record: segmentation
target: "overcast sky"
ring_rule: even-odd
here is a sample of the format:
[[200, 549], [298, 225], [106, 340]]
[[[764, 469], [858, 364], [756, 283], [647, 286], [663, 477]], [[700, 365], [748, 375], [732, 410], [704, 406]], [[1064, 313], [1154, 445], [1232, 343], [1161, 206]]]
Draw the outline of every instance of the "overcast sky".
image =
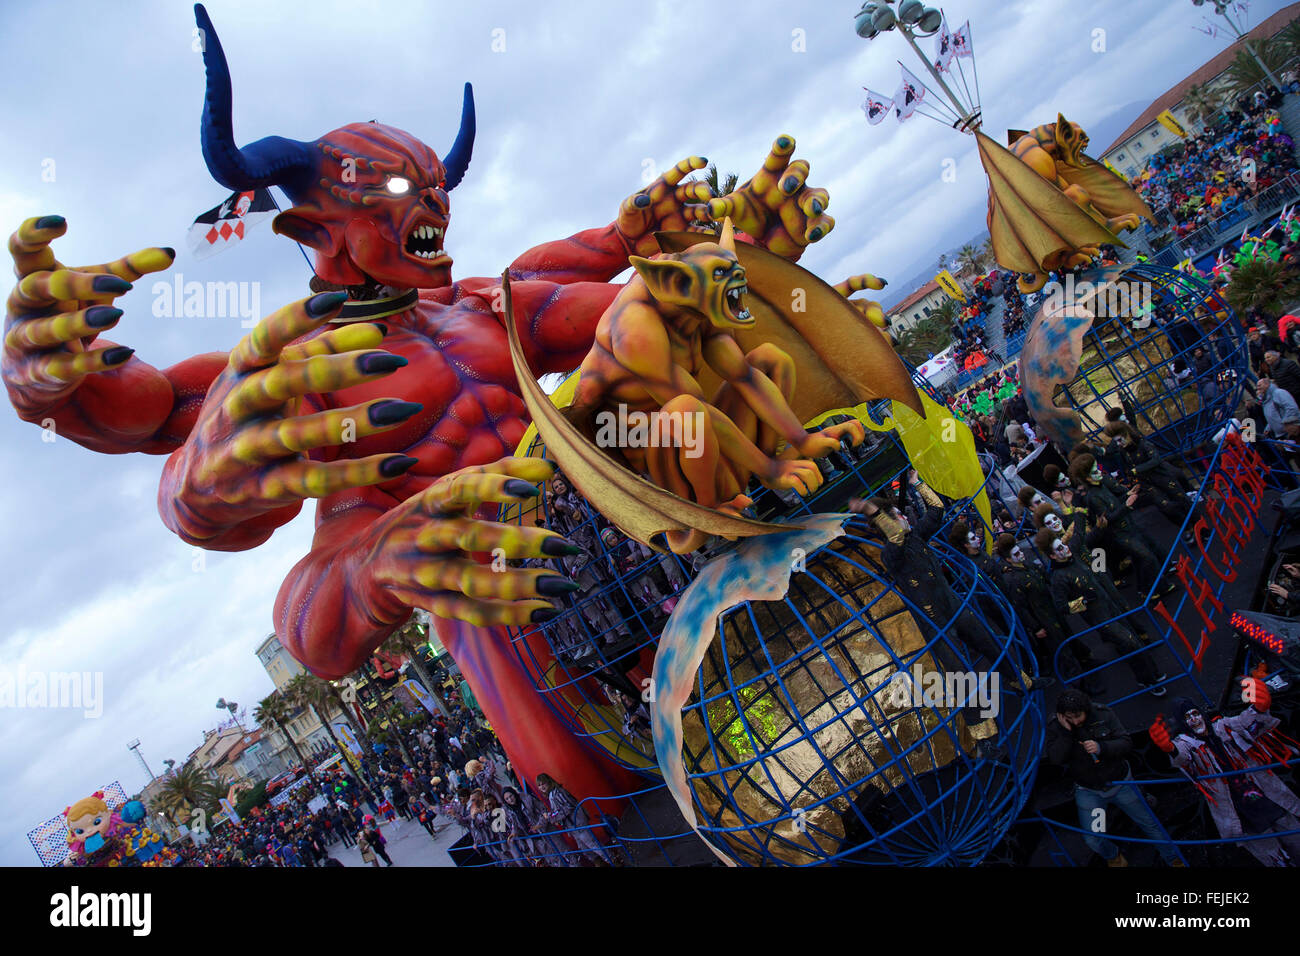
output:
[[[863, 270], [903, 280], [982, 227], [987, 187], [971, 140], [922, 118], [869, 127], [860, 109], [863, 85], [892, 94], [901, 60], [921, 72], [897, 33], [866, 43], [853, 33], [857, 0], [726, 4], [590, 2], [250, 3], [215, 0], [207, 5], [232, 64], [236, 137], [243, 143], [272, 133], [308, 141], [346, 123], [374, 119], [408, 130], [444, 154], [456, 134], [462, 82], [474, 82], [479, 135], [469, 173], [454, 194], [447, 242], [458, 278], [495, 274], [530, 245], [610, 222], [622, 198], [640, 188], [646, 159], [659, 169], [700, 153], [747, 179], [777, 135], [791, 133], [811, 167], [810, 183], [828, 188], [837, 226], [802, 262], [831, 282]], [[252, 651], [271, 630], [271, 606], [281, 578], [310, 545], [311, 509], [253, 553], [212, 553], [196, 572], [193, 552], [161, 525], [155, 503], [160, 457], [95, 455], [62, 438], [50, 444], [7, 409], [0, 416], [0, 565], [3, 575], [0, 669], [6, 674], [75, 670], [103, 673], [102, 716], [64, 709], [0, 709], [0, 864], [34, 865], [25, 831], [113, 779], [133, 793], [148, 779], [125, 745], [135, 737], [155, 773], [194, 749], [219, 716], [213, 704], [222, 695], [250, 708], [273, 687]], [[148, 245], [171, 245], [181, 251], [172, 271], [190, 279], [259, 282], [263, 313], [307, 293], [308, 269], [296, 247], [263, 225], [241, 247], [196, 263], [184, 245], [189, 222], [225, 196], [203, 167], [198, 138], [204, 75], [187, 3], [49, 3], [0, 6], [0, 130], [0, 226], [6, 235], [27, 216], [58, 212], [71, 224], [55, 252], [68, 265], [99, 262]], [[956, 0], [945, 7], [952, 27], [970, 17], [988, 132], [1052, 121], [1058, 110], [1090, 129], [1125, 118], [1227, 45], [1193, 30], [1205, 8], [1168, 0]], [[240, 319], [155, 318], [150, 278], [118, 302], [127, 312], [112, 335], [156, 367], [237, 343]], [[1248, 18], [1252, 26], [1285, 4], [1254, 0]], [[947, 158], [956, 161], [956, 182], [940, 178]]]

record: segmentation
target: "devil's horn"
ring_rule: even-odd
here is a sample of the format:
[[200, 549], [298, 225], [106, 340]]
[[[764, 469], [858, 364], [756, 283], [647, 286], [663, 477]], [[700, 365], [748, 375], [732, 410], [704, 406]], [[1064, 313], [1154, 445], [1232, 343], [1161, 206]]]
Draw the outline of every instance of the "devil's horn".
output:
[[234, 143], [232, 117], [232, 85], [226, 58], [210, 18], [202, 4], [195, 4], [195, 13], [206, 72], [206, 91], [201, 126], [201, 141], [203, 157], [213, 178], [222, 185], [233, 190], [244, 190], [272, 185], [281, 185], [291, 197], [311, 185], [318, 163], [318, 155], [311, 144], [271, 135], [241, 149]]
[[463, 106], [460, 127], [453, 146], [443, 160], [446, 171], [445, 189], [449, 191], [461, 182], [471, 159], [476, 129], [476, 122], [472, 86], [467, 82], [464, 86]]

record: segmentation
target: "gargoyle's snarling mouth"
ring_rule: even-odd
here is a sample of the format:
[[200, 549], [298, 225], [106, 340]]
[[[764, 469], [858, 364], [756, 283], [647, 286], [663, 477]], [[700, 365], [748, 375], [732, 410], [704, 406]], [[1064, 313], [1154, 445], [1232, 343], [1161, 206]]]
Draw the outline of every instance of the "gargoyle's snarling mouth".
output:
[[405, 240], [404, 252], [419, 259], [432, 261], [445, 257], [443, 246], [444, 228], [424, 223], [413, 227]]
[[746, 325], [751, 324], [754, 320], [749, 310], [745, 307], [743, 297], [748, 291], [747, 283], [742, 280], [738, 283], [728, 287], [725, 292], [725, 303], [731, 319], [738, 324]]

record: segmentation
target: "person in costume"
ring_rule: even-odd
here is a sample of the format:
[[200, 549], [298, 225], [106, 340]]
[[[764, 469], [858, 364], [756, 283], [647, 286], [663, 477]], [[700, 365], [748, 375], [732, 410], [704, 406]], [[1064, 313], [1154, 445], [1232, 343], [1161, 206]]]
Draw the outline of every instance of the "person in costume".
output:
[[1093, 572], [1089, 566], [1080, 560], [1060, 536], [1046, 528], [1036, 534], [1035, 543], [1040, 552], [1049, 556], [1051, 563], [1050, 586], [1053, 603], [1063, 622], [1071, 614], [1078, 614], [1099, 637], [1121, 655], [1135, 654], [1124, 660], [1139, 684], [1149, 689], [1154, 696], [1164, 696], [1168, 691], [1159, 684], [1167, 679], [1152, 660], [1148, 652], [1140, 653], [1147, 643], [1146, 636], [1133, 628], [1125, 614], [1128, 610], [1115, 586], [1106, 575]]
[[[1204, 798], [1221, 838], [1229, 839], [1272, 832], [1293, 831], [1275, 838], [1244, 841], [1240, 845], [1266, 866], [1300, 866], [1300, 810], [1300, 798], [1272, 771], [1261, 768], [1278, 758], [1261, 745], [1262, 740], [1279, 726], [1280, 720], [1271, 713], [1271, 693], [1264, 682], [1254, 678], [1243, 679], [1243, 693], [1253, 703], [1239, 715], [1209, 720], [1188, 697], [1175, 700], [1170, 718], [1158, 717], [1148, 731], [1153, 744], [1170, 756], [1172, 764], [1187, 774]], [[1281, 743], [1282, 760], [1291, 757], [1290, 748]]]

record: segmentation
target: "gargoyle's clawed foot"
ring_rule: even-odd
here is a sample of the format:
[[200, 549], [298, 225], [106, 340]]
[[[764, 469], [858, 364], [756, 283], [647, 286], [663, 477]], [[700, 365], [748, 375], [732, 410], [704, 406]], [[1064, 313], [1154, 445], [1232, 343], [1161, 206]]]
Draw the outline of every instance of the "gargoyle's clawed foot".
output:
[[1107, 219], [1107, 228], [1114, 232], [1118, 232], [1122, 230], [1136, 230], [1140, 224], [1140, 217], [1134, 213], [1127, 213]]

